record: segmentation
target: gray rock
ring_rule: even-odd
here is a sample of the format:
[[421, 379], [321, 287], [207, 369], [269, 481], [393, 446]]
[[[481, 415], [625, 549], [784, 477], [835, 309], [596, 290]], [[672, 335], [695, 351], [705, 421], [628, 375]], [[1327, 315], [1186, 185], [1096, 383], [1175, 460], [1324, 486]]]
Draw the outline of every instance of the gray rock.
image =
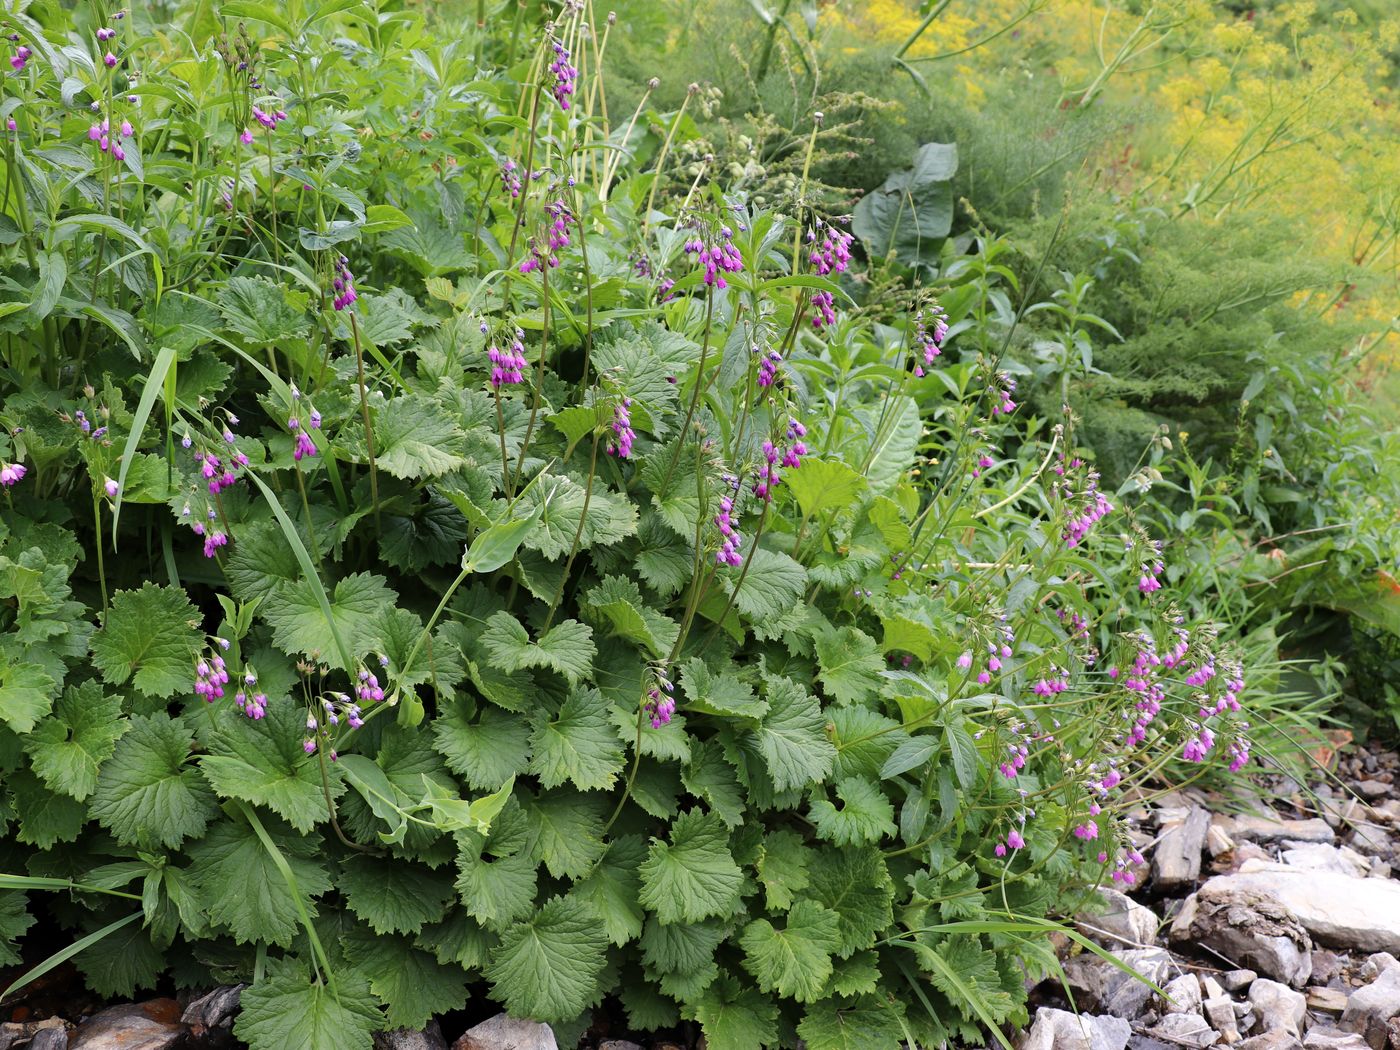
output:
[[1373, 982], [1352, 993], [1343, 1012], [1339, 1025], [1343, 1030], [1361, 1035], [1374, 1050], [1381, 1050], [1387, 1043], [1390, 1019], [1400, 1017], [1400, 967], [1383, 970]]
[[1235, 1010], [1235, 1004], [1227, 995], [1207, 999], [1202, 1005], [1205, 1018], [1212, 1028], [1218, 1032], [1225, 1043], [1232, 1044], [1240, 1041], [1241, 1034]]
[[1075, 921], [1082, 932], [1112, 948], [1120, 946], [1145, 947], [1153, 944], [1159, 923], [1155, 914], [1149, 909], [1120, 892], [1106, 888], [1098, 891], [1104, 905], [1103, 910], [1093, 909], [1080, 914]]
[[180, 1018], [182, 1022], [190, 1026], [192, 1035], [199, 1037], [209, 1030], [230, 1026], [239, 1006], [242, 992], [246, 984], [218, 987], [191, 1001], [185, 1008]]
[[1168, 890], [1194, 883], [1200, 877], [1201, 861], [1211, 820], [1210, 813], [1198, 806], [1192, 806], [1178, 817], [1165, 819], [1152, 858], [1152, 878], [1158, 887]]
[[1258, 975], [1255, 971], [1247, 969], [1240, 969], [1227, 972], [1221, 976], [1220, 982], [1226, 991], [1234, 993], [1241, 992], [1247, 989], [1252, 982], [1257, 979]]
[[609, 1040], [602, 1042], [599, 1046], [599, 1050], [644, 1050], [639, 1044], [626, 1040]]
[[[1149, 985], [1095, 955], [1080, 955], [1065, 967], [1071, 986], [1078, 995], [1083, 995], [1098, 1011], [1122, 1018], [1136, 1020], [1142, 1015], [1153, 993]], [[1160, 986], [1166, 981], [1171, 958], [1163, 949], [1151, 948], [1112, 953], [1124, 964], [1147, 981]]]
[[1313, 1011], [1340, 1014], [1344, 1011], [1348, 1000], [1348, 993], [1339, 989], [1324, 987], [1309, 987], [1306, 993], [1308, 1008]]
[[1372, 800], [1381, 799], [1393, 790], [1392, 785], [1374, 780], [1368, 779], [1358, 782], [1355, 786], [1357, 792], [1365, 798]]
[[1296, 986], [1305, 985], [1311, 973], [1311, 940], [1307, 931], [1290, 910], [1268, 893], [1235, 883], [1236, 876], [1218, 876], [1207, 881], [1196, 894], [1188, 897], [1169, 932], [1173, 941], [1203, 945], [1230, 960]]
[[1037, 1011], [1033, 1027], [1017, 1042], [1017, 1050], [1125, 1050], [1132, 1031], [1130, 1024], [1121, 1018], [1078, 1015], [1065, 1011], [1044, 1007]]
[[[46, 1028], [37, 1032], [27, 1045], [27, 1050], [66, 1050], [70, 1045], [66, 1031], [61, 1028]], [[126, 1044], [111, 1043], [112, 1050], [126, 1050]], [[136, 1050], [145, 1050], [140, 1044], [135, 1044]]]
[[1302, 1043], [1297, 1037], [1281, 1029], [1273, 1029], [1246, 1039], [1238, 1044], [1239, 1050], [1302, 1050]]
[[373, 1038], [374, 1050], [447, 1050], [447, 1043], [441, 1032], [438, 1022], [433, 1020], [421, 1031], [404, 1029], [376, 1032]]
[[1206, 840], [1206, 848], [1212, 859], [1216, 858], [1236, 847], [1233, 839], [1221, 824], [1213, 820], [1208, 830]]
[[1315, 1025], [1307, 1034], [1303, 1041], [1305, 1050], [1370, 1050], [1369, 1044], [1358, 1034], [1346, 1032], [1327, 1026]]
[[1379, 952], [1371, 954], [1358, 970], [1358, 975], [1364, 983], [1371, 983], [1382, 973], [1390, 969], [1400, 968], [1400, 961], [1388, 952]]
[[1323, 843], [1289, 842], [1280, 855], [1281, 862], [1286, 865], [1307, 870], [1326, 871], [1353, 877], [1364, 877], [1369, 873], [1370, 865], [1366, 858], [1347, 847], [1338, 847]]
[[60, 1018], [48, 1018], [37, 1021], [0, 1023], [0, 1050], [8, 1050], [12, 1047], [31, 1046], [34, 1038], [41, 1033], [51, 1029], [56, 1030], [61, 1038], [55, 1041], [53, 1037], [44, 1036], [44, 1044], [59, 1047], [66, 1047], [68, 1024]]
[[501, 1013], [470, 1029], [453, 1044], [452, 1050], [558, 1050], [557, 1041], [551, 1028], [546, 1024], [514, 1018], [505, 1013]]
[[1221, 823], [1227, 833], [1236, 840], [1260, 843], [1290, 840], [1311, 843], [1330, 843], [1335, 840], [1336, 834], [1326, 820], [1319, 818], [1312, 818], [1305, 820], [1288, 820], [1242, 815]]
[[1182, 1013], [1199, 1013], [1202, 1005], [1201, 985], [1195, 974], [1187, 973], [1177, 977], [1162, 986], [1167, 995], [1163, 1010], [1165, 1014]]
[[72, 1050], [171, 1050], [184, 1042], [190, 1028], [181, 1021], [181, 1009], [173, 999], [159, 999], [139, 1004], [131, 1003], [110, 1007], [90, 1017], [74, 1031], [66, 1045]]
[[1180, 1046], [1208, 1047], [1218, 1041], [1220, 1035], [1198, 1014], [1179, 1014], [1167, 1014], [1158, 1024], [1147, 1031], [1149, 1035]]
[[1201, 896], [1228, 888], [1273, 899], [1294, 916], [1318, 942], [1334, 947], [1365, 951], [1400, 951], [1400, 883], [1371, 878], [1352, 878], [1332, 872], [1303, 870], [1284, 865], [1247, 861], [1238, 873], [1210, 878], [1198, 892]]
[[1281, 1029], [1295, 1036], [1299, 1036], [1307, 1010], [1306, 998], [1303, 994], [1275, 981], [1260, 978], [1251, 985], [1248, 996], [1250, 1002], [1258, 1013], [1266, 1031]]

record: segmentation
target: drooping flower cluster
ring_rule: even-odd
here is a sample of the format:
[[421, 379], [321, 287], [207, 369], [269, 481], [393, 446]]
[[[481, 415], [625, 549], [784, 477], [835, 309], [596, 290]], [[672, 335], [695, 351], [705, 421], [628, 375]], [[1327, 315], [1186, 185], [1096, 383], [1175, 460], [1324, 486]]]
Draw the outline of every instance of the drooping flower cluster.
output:
[[518, 199], [522, 191], [522, 181], [517, 172], [517, 164], [511, 158], [505, 158], [500, 165], [500, 175], [502, 183], [512, 199]]
[[[846, 271], [850, 258], [850, 248], [853, 238], [851, 233], [837, 229], [827, 222], [820, 221], [808, 231], [807, 240], [809, 247], [808, 257], [814, 273], [821, 277]], [[835, 324], [834, 297], [830, 291], [818, 290], [812, 294], [810, 301], [814, 311], [812, 321], [813, 327], [818, 331]]]
[[734, 501], [738, 496], [740, 484], [738, 476], [727, 474], [722, 477], [729, 489], [719, 502], [720, 512], [714, 519], [721, 538], [721, 545], [715, 556], [717, 564], [737, 567], [742, 565], [743, 559], [740, 550], [742, 540], [734, 516]]
[[777, 444], [770, 440], [764, 441], [761, 447], [764, 460], [756, 472], [756, 479], [753, 489], [754, 494], [765, 502], [771, 502], [773, 494], [781, 480], [780, 468], [797, 469], [801, 464], [801, 457], [807, 454], [808, 450], [802, 439], [806, 434], [805, 425], [790, 417], [783, 440]]
[[1075, 458], [1068, 461], [1068, 467], [1073, 474], [1056, 483], [1055, 490], [1065, 504], [1066, 523], [1062, 536], [1069, 548], [1077, 547], [1096, 524], [1114, 510], [1114, 506], [1099, 488], [1099, 472], [1087, 468], [1081, 459]]
[[[29, 61], [33, 55], [33, 51], [29, 48], [23, 45], [19, 45], [10, 59], [10, 64], [13, 70], [17, 72], [22, 71], [26, 68]], [[18, 39], [18, 33], [11, 37], [12, 41]]]
[[[288, 430], [294, 437], [293, 459], [298, 462], [304, 458], [316, 455], [318, 450], [309, 432], [311, 430], [319, 430], [322, 422], [321, 414], [313, 407], [303, 404], [302, 394], [294, 384], [291, 388], [293, 404], [287, 423]], [[304, 410], [308, 416], [304, 425], [302, 416]]]
[[782, 374], [781, 367], [784, 359], [780, 351], [776, 349], [770, 349], [765, 352], [755, 343], [751, 348], [751, 352], [758, 357], [760, 361], [757, 378], [759, 388], [767, 388], [780, 383]]
[[999, 371], [994, 373], [989, 383], [988, 390], [992, 405], [991, 412], [992, 417], [1003, 414], [1009, 414], [1015, 411], [1017, 404], [1012, 398], [1017, 386], [1015, 379], [1010, 374], [1003, 371]]
[[11, 487], [18, 483], [27, 473], [27, 469], [23, 464], [16, 462], [0, 462], [0, 486]]
[[522, 383], [527, 365], [523, 340], [523, 331], [516, 327], [513, 340], [504, 351], [493, 343], [487, 353], [492, 366], [490, 381], [492, 387], [497, 390], [503, 385]]
[[578, 71], [570, 62], [571, 54], [561, 41], [556, 38], [550, 41], [555, 57], [547, 69], [553, 78], [551, 92], [560, 106], [561, 110], [568, 111], [571, 105], [571, 99], [575, 91]]
[[288, 114], [279, 108], [269, 112], [262, 109], [256, 105], [252, 105], [251, 112], [254, 120], [269, 132], [274, 131], [279, 123], [288, 119]]
[[545, 204], [544, 210], [549, 220], [548, 226], [544, 230], [541, 238], [530, 237], [531, 252], [520, 264], [518, 269], [521, 274], [529, 274], [544, 265], [557, 269], [560, 264], [559, 252], [570, 245], [569, 226], [575, 220], [566, 201], [560, 198]]
[[913, 339], [913, 345], [915, 358], [914, 371], [916, 376], [922, 377], [941, 353], [948, 331], [947, 316], [940, 304], [934, 302], [920, 309], [915, 316], [915, 329]]
[[636, 436], [631, 424], [630, 410], [632, 403], [631, 398], [622, 398], [614, 406], [614, 417], [611, 427], [614, 435], [608, 440], [606, 451], [612, 456], [625, 459], [630, 457]]
[[[385, 695], [376, 674], [367, 667], [361, 667], [357, 672], [355, 684], [355, 695], [358, 700], [363, 703], [382, 701]], [[381, 667], [387, 665], [387, 659], [381, 659]]]
[[121, 144], [121, 139], [128, 139], [133, 136], [134, 130], [129, 120], [123, 120], [118, 129], [118, 137], [115, 142], [111, 135], [110, 120], [105, 118], [99, 122], [94, 122], [88, 129], [88, 139], [97, 143], [100, 152], [110, 152], [114, 159], [121, 161], [125, 159], [125, 151]]
[[[204, 698], [210, 704], [224, 696], [224, 685], [229, 684], [230, 678], [223, 656], [212, 648], [207, 648], [195, 663], [195, 677], [194, 690], [195, 694]], [[214, 641], [219, 650], [227, 651], [230, 645], [227, 639], [215, 637]]]
[[674, 684], [669, 678], [664, 668], [652, 668], [653, 685], [648, 689], [643, 707], [644, 714], [649, 717], [652, 728], [657, 729], [669, 724], [675, 711]]
[[265, 716], [269, 700], [264, 692], [257, 688], [258, 678], [254, 670], [248, 667], [242, 677], [241, 686], [235, 694], [234, 701], [239, 710], [252, 720], [260, 720]]
[[699, 235], [694, 236], [685, 242], [684, 251], [696, 257], [694, 261], [704, 269], [704, 284], [722, 289], [728, 286], [722, 273], [737, 273], [743, 270], [742, 256], [732, 240], [733, 232], [726, 224], [718, 229], [718, 239], [707, 244], [704, 238]]
[[333, 306], [336, 311], [342, 311], [359, 299], [353, 283], [353, 276], [348, 266], [348, 258], [342, 254], [337, 260], [335, 266], [335, 271], [332, 281], [332, 289], [334, 293]]

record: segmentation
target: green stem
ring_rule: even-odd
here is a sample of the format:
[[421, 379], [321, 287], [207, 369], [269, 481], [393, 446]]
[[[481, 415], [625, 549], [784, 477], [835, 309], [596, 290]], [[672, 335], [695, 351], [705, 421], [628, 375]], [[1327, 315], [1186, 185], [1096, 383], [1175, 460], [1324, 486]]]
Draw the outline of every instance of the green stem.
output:
[[376, 530], [380, 531], [380, 512], [377, 481], [377, 471], [371, 414], [368, 407], [364, 374], [364, 361], [356, 316], [352, 309], [349, 314], [357, 366], [357, 380], [362, 419], [365, 430], [373, 512], [375, 520]]

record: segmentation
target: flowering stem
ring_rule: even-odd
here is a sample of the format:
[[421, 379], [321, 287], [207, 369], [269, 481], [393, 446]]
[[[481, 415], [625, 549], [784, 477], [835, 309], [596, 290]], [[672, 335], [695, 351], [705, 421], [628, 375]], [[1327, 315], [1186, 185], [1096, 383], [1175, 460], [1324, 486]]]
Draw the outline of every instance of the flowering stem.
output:
[[357, 379], [362, 419], [365, 430], [373, 511], [377, 530], [380, 526], [380, 513], [377, 483], [377, 472], [371, 415], [368, 407], [365, 384], [363, 356], [355, 313], [352, 310], [349, 314], [357, 365]]
[[104, 622], [108, 609], [108, 592], [105, 574], [100, 506], [100, 499], [94, 489], [93, 500], [93, 515], [96, 539], [97, 564], [102, 601], [102, 618]]
[[498, 434], [502, 465], [502, 485], [506, 486], [509, 481], [510, 472], [509, 461], [505, 441], [505, 427], [499, 387], [494, 387], [493, 392], [498, 424]]
[[706, 313], [702, 339], [702, 350], [691, 398], [684, 421], [677, 438], [677, 443], [665, 476], [657, 494], [664, 496], [667, 491], [696, 411], [702, 387], [707, 358], [713, 311], [713, 286], [707, 287]]
[[306, 520], [308, 535], [311, 542], [312, 551], [316, 560], [318, 571], [322, 570], [321, 555], [316, 537], [310, 508], [303, 476], [303, 472], [299, 461], [294, 460], [294, 465], [298, 488]]
[[791, 268], [793, 276], [799, 272], [801, 259], [802, 211], [804, 206], [815, 142], [821, 122], [821, 113], [814, 114], [812, 130], [809, 138], [803, 167], [794, 219], [794, 237]]
[[722, 627], [724, 621], [734, 604], [750, 569], [752, 562], [765, 527], [770, 503], [765, 500], [755, 532], [752, 543], [746, 556], [738, 579], [721, 613], [717, 619], [705, 644], [707, 648]]
[[669, 128], [659, 153], [656, 167], [653, 173], [653, 181], [648, 195], [647, 204], [643, 219], [642, 237], [644, 242], [648, 231], [654, 202], [671, 144], [677, 129], [694, 91], [689, 89]]
[[522, 444], [514, 475], [507, 493], [509, 497], [520, 479], [537, 419], [542, 396], [549, 333], [550, 311], [549, 286], [549, 266], [545, 265], [541, 270], [542, 288], [542, 324], [540, 354], [538, 359], [531, 412]]
[[585, 495], [580, 516], [560, 581], [540, 633], [542, 635], [548, 631], [563, 595], [564, 589], [579, 548], [583, 532], [589, 511], [597, 464], [599, 441], [599, 430], [595, 427], [593, 435], [589, 469], [585, 490]]

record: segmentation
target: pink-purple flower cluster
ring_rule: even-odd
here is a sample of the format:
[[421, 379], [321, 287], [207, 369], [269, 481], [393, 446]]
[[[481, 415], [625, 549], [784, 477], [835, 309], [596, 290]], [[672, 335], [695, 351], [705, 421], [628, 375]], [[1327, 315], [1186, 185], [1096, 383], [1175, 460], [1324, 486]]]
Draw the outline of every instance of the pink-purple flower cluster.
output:
[[[225, 696], [223, 686], [231, 680], [223, 657], [212, 650], [208, 650], [199, 659], [195, 666], [195, 677], [194, 692], [210, 703]], [[229, 644], [226, 639], [219, 638], [215, 640], [221, 649], [227, 650]]]
[[752, 348], [753, 353], [759, 356], [760, 360], [757, 381], [760, 388], [768, 388], [779, 382], [781, 375], [781, 368], [783, 357], [780, 351], [773, 349], [763, 352], [756, 343]]
[[500, 175], [502, 183], [512, 199], [518, 199], [522, 191], [522, 181], [517, 172], [517, 164], [511, 158], [505, 158], [500, 165]]
[[361, 667], [357, 673], [355, 685], [355, 695], [358, 700], [365, 703], [382, 701], [385, 695], [376, 674], [366, 667]]
[[715, 556], [717, 564], [737, 567], [741, 565], [743, 560], [740, 550], [742, 539], [734, 519], [734, 492], [724, 494], [719, 503], [720, 513], [713, 519], [720, 533], [721, 545]]
[[251, 719], [260, 720], [265, 716], [269, 700], [265, 693], [256, 688], [259, 679], [252, 668], [247, 668], [242, 678], [242, 684], [236, 693], [234, 699], [235, 704], [241, 712]]
[[630, 457], [636, 436], [631, 424], [630, 410], [632, 403], [631, 398], [622, 398], [614, 406], [614, 417], [611, 427], [613, 435], [607, 443], [606, 450], [609, 455], [625, 459]]
[[570, 62], [571, 54], [558, 39], [552, 39], [551, 44], [555, 57], [548, 69], [553, 78], [551, 90], [562, 111], [570, 110], [572, 96], [575, 92], [578, 70]]
[[913, 343], [916, 356], [914, 370], [916, 376], [922, 377], [940, 354], [948, 332], [947, 314], [936, 301], [920, 309], [915, 316], [915, 329]]
[[516, 327], [513, 340], [504, 351], [494, 344], [489, 348], [488, 356], [492, 366], [490, 381], [492, 387], [497, 390], [503, 385], [522, 383], [524, 376], [524, 370], [527, 366], [523, 341], [523, 331]]
[[992, 403], [991, 413], [993, 417], [1014, 412], [1017, 406], [1011, 395], [1015, 393], [1017, 384], [1014, 377], [1005, 372], [1000, 371], [993, 374], [989, 387], [989, 392]]
[[[836, 228], [824, 221], [819, 221], [814, 228], [809, 229], [807, 237], [809, 262], [815, 274], [822, 276], [841, 273], [846, 270], [849, 263], [852, 234]], [[834, 297], [830, 291], [820, 290], [813, 293], [810, 300], [814, 311], [812, 322], [814, 328], [818, 331], [835, 324]]]
[[23, 464], [16, 462], [0, 462], [0, 486], [11, 487], [18, 483], [27, 473], [27, 469]]
[[253, 117], [256, 122], [269, 132], [274, 131], [279, 123], [288, 119], [288, 114], [279, 108], [271, 112], [265, 111], [256, 105], [252, 105], [251, 112]]
[[[13, 70], [17, 72], [24, 70], [33, 54], [33, 50], [23, 45], [16, 47], [15, 53], [10, 57], [10, 64]], [[17, 39], [17, 34], [10, 39]]]
[[100, 152], [110, 152], [114, 159], [120, 161], [125, 159], [125, 152], [119, 140], [131, 138], [135, 132], [129, 120], [122, 120], [118, 130], [118, 137], [115, 142], [111, 135], [110, 121], [105, 118], [99, 122], [94, 122], [88, 130], [88, 137], [90, 141], [97, 142]]
[[695, 256], [695, 262], [704, 268], [704, 284], [722, 289], [728, 286], [722, 273], [737, 273], [743, 270], [742, 256], [732, 240], [733, 234], [729, 226], [721, 226], [719, 232], [719, 241], [708, 245], [703, 238], [698, 235], [685, 242], [684, 251]]
[[771, 502], [773, 494], [781, 480], [780, 468], [797, 469], [801, 464], [801, 457], [807, 454], [808, 450], [802, 439], [807, 433], [805, 426], [790, 417], [783, 441], [777, 444], [770, 440], [764, 441], [761, 447], [764, 459], [756, 474], [756, 479], [753, 489], [754, 494], [765, 502]]
[[342, 311], [359, 299], [353, 281], [353, 276], [348, 266], [348, 258], [342, 254], [337, 260], [335, 266], [335, 271], [332, 281], [332, 289], [334, 293], [333, 306], [336, 311]]
[[654, 684], [647, 692], [647, 698], [643, 706], [644, 713], [649, 716], [652, 729], [658, 729], [670, 723], [676, 707], [673, 682], [660, 670], [653, 670]]

